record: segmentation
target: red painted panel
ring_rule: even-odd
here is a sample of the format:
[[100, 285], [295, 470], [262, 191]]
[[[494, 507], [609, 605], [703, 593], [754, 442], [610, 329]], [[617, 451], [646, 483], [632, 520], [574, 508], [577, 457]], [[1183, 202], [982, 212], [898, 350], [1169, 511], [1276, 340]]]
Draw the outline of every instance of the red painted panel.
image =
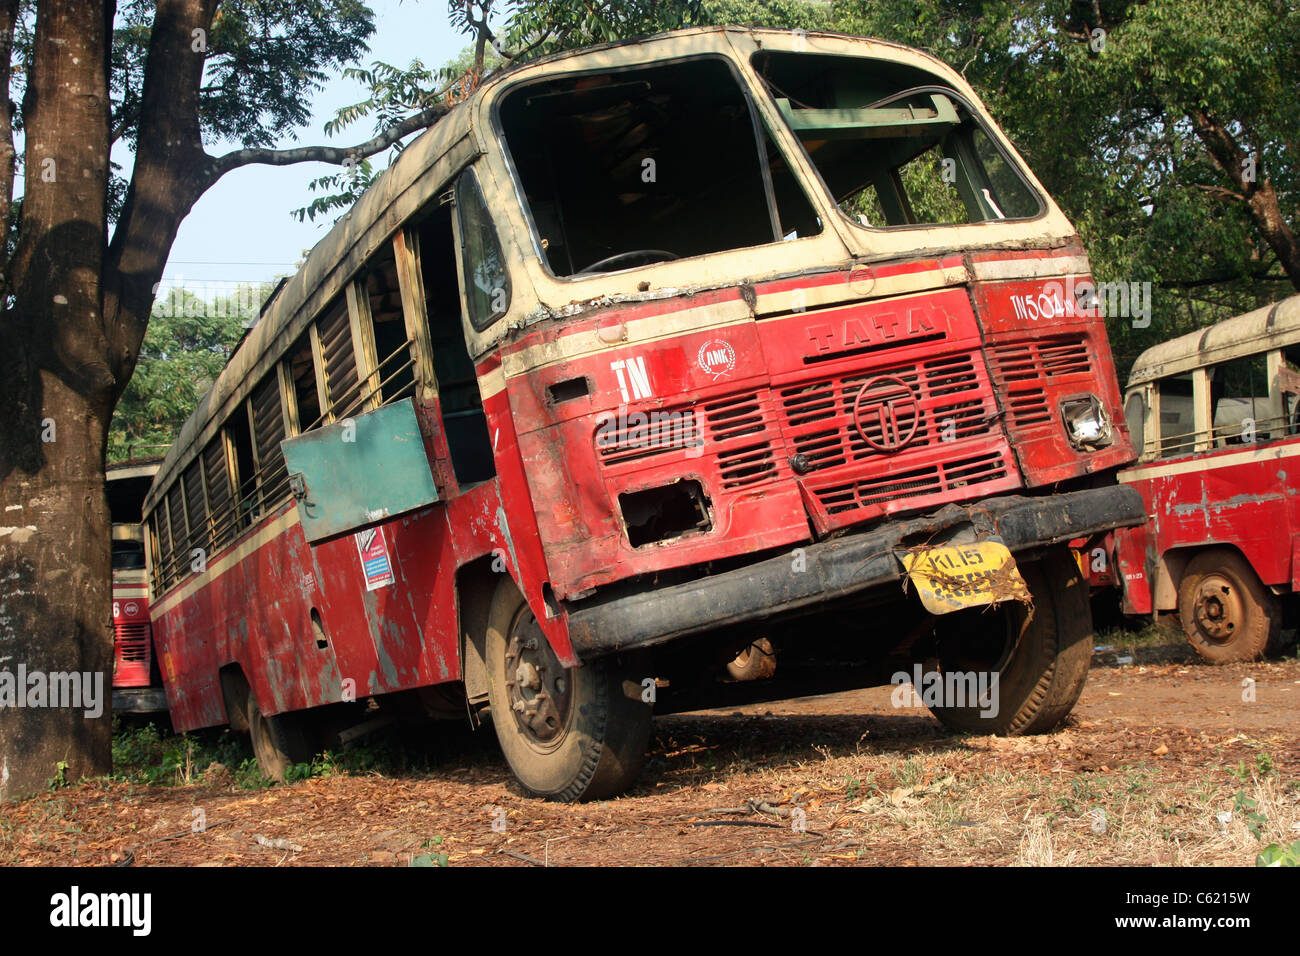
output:
[[[1294, 462], [1300, 459], [1268, 456], [1300, 444], [1300, 438], [1243, 447], [1236, 447], [1150, 463], [1132, 470], [1125, 479], [1141, 493], [1152, 518], [1145, 527], [1115, 533], [1121, 562], [1128, 567], [1147, 567], [1146, 580], [1126, 580], [1126, 598], [1139, 614], [1153, 607], [1149, 567], [1156, 558], [1179, 549], [1198, 549], [1213, 545], [1230, 545], [1239, 549], [1265, 584], [1293, 587], [1297, 585], [1296, 543], [1300, 520]], [[1258, 460], [1226, 464], [1223, 459], [1255, 451], [1264, 452]], [[1197, 470], [1162, 476], [1161, 471], [1191, 463]]]

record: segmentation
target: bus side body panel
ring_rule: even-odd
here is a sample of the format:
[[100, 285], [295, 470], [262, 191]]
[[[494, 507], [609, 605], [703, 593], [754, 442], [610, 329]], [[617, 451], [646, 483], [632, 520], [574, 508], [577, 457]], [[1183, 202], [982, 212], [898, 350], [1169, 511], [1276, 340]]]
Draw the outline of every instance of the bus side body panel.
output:
[[[241, 541], [213, 557], [196, 588], [193, 578], [159, 601], [155, 623], [162, 669], [177, 730], [227, 723], [219, 676], [222, 666], [239, 664], [263, 713], [274, 714], [461, 679], [460, 641], [455, 589], [457, 568], [490, 554], [500, 558], [499, 570], [519, 585], [561, 658], [576, 663], [562, 618], [548, 618], [542, 587], [547, 577], [505, 394], [500, 392], [485, 402], [500, 474], [448, 500], [376, 526], [390, 561], [393, 582], [368, 589], [355, 534], [312, 545], [305, 539], [294, 502], [284, 504]], [[436, 473], [449, 473], [445, 445], [437, 431], [436, 405], [419, 410]], [[312, 622], [312, 610], [319, 615], [326, 645], [320, 646]], [[507, 509], [503, 500], [523, 503]]]
[[[368, 591], [355, 536], [347, 535], [313, 547], [306, 541], [291, 502], [264, 520], [254, 535], [213, 559], [204, 584], [178, 599], [164, 597], [155, 625], [161, 663], [175, 724], [181, 730], [224, 723], [227, 719], [218, 676], [221, 667], [234, 662], [241, 667], [263, 712], [269, 714], [339, 702], [345, 698], [345, 680], [357, 698], [459, 678], [453, 584], [437, 570], [455, 563], [445, 512], [435, 507], [378, 525], [390, 560], [393, 583]], [[310, 615], [316, 609], [325, 635], [325, 647], [319, 646]]]
[[[1117, 556], [1125, 576], [1126, 596], [1135, 614], [1170, 608], [1174, 605], [1151, 594], [1158, 583], [1154, 574], [1157, 562], [1178, 549], [1200, 549], [1218, 544], [1238, 548], [1265, 585], [1294, 587], [1296, 577], [1295, 542], [1300, 516], [1295, 465], [1300, 463], [1300, 439], [1240, 450], [1224, 450], [1183, 458], [1156, 462], [1121, 472], [1121, 481], [1133, 485], [1142, 495], [1152, 520], [1143, 528], [1116, 531]], [[1134, 568], [1143, 569], [1146, 578], [1136, 581], [1128, 576]]]

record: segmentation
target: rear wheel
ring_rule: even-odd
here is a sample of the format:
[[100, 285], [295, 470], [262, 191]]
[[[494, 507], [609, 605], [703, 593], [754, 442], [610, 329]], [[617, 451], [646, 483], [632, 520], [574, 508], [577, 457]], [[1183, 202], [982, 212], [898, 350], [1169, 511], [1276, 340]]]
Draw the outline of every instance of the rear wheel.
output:
[[1179, 590], [1178, 607], [1180, 621], [1190, 644], [1203, 658], [1216, 663], [1256, 660], [1264, 654], [1270, 643], [1277, 641], [1281, 623], [1281, 603], [1261, 582], [1248, 562], [1237, 552], [1222, 547], [1198, 553], [1188, 564]]
[[296, 713], [287, 713], [271, 716], [263, 715], [254, 697], [250, 692], [247, 703], [247, 719], [253, 749], [260, 768], [266, 776], [278, 782], [285, 782], [289, 768], [296, 764], [310, 762], [314, 755], [303, 717]]
[[565, 802], [609, 797], [629, 788], [642, 770], [651, 726], [651, 707], [641, 700], [641, 680], [647, 675], [636, 669], [633, 658], [608, 656], [568, 669], [559, 663], [530, 608], [510, 581], [503, 581], [496, 592], [489, 618], [485, 644], [492, 722], [506, 760], [520, 783], [534, 795]]
[[950, 729], [966, 733], [1009, 735], [1046, 733], [1059, 725], [1071, 711], [1085, 684], [1092, 654], [1092, 625], [1087, 585], [1067, 550], [1059, 549], [1019, 567], [1035, 604], [1031, 610], [1019, 602], [1010, 602], [990, 611], [966, 611], [938, 621], [941, 628], [939, 669], [943, 675], [965, 675], [976, 675], [974, 686], [988, 689], [987, 699], [971, 701], [968, 693], [962, 706], [930, 706], [934, 716]]

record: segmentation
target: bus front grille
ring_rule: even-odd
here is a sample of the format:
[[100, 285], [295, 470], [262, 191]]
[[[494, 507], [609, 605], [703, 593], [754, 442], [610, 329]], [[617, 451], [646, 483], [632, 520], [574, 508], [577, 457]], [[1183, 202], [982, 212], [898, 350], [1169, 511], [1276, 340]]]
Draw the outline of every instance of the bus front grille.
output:
[[[853, 372], [785, 387], [779, 392], [784, 428], [792, 453], [803, 456], [801, 473], [806, 474], [859, 462], [870, 462], [869, 467], [896, 469], [889, 459], [941, 443], [952, 442], [985, 434], [993, 428], [997, 418], [986, 381], [973, 354], [957, 353], [900, 366]], [[863, 410], [863, 401], [873, 402], [873, 393], [893, 388], [903, 410], [894, 414], [890, 434], [884, 434], [878, 413]]]

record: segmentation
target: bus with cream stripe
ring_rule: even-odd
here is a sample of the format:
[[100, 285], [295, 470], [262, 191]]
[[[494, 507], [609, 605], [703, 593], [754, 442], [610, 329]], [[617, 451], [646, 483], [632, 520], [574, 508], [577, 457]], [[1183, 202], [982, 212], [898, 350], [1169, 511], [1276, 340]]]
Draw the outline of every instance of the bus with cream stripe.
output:
[[491, 723], [509, 766], [526, 792], [562, 801], [612, 796], [634, 785], [656, 714], [682, 707], [688, 691], [725, 696], [741, 685], [712, 679], [749, 647], [776, 647], [783, 663], [775, 678], [745, 682], [746, 693], [771, 693], [787, 670], [833, 679], [817, 660], [846, 660], [859, 687], [921, 662], [928, 671], [995, 673], [1001, 706], [949, 701], [933, 710], [948, 727], [983, 733], [1050, 731], [1068, 714], [1085, 681], [1092, 650], [1086, 587], [1067, 542], [1142, 521], [1141, 498], [1113, 475], [1134, 459], [1102, 317], [1087, 297], [1066, 292], [1091, 280], [1077, 234], [959, 75], [930, 56], [890, 43], [838, 36], [713, 27], [556, 54], [495, 74], [410, 144], [281, 287], [166, 456], [146, 503], [153, 626], [173, 724], [180, 730], [224, 724], [248, 731], [263, 769], [278, 777], [321, 745], [320, 729], [363, 703]]
[[1126, 394], [1125, 414], [1141, 454], [1138, 463], [1119, 473], [1119, 480], [1141, 493], [1150, 520], [1144, 525], [1115, 532], [1112, 537], [1114, 576], [1122, 591], [1123, 610], [1133, 615], [1175, 611], [1191, 646], [1210, 662], [1255, 660], [1280, 640], [1284, 620], [1300, 582], [1300, 296], [1295, 296], [1150, 348], [1135, 361]]

